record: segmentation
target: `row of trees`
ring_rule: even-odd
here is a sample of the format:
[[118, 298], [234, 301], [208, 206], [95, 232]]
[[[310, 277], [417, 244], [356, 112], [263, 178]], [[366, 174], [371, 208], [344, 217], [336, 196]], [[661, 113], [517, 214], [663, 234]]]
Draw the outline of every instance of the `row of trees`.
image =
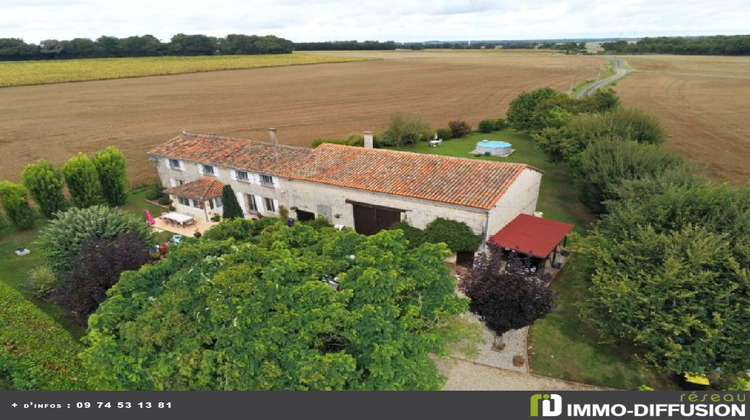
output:
[[[13, 225], [22, 230], [32, 228], [36, 214], [35, 210], [30, 206], [29, 197], [33, 198], [41, 214], [47, 218], [53, 218], [57, 213], [71, 207], [84, 208], [103, 203], [113, 206], [125, 205], [128, 195], [128, 184], [125, 157], [118, 148], [111, 146], [96, 153], [91, 160], [87, 155], [80, 153], [68, 160], [61, 170], [45, 159], [40, 159], [36, 162], [28, 165], [22, 172], [23, 185], [5, 181], [0, 182], [0, 198], [5, 214]], [[66, 185], [70, 200], [65, 197], [64, 190]]]
[[135, 36], [120, 38], [109, 36], [103, 36], [95, 40], [84, 38], [77, 38], [70, 40], [45, 40], [37, 44], [27, 44], [22, 39], [10, 38], [0, 39], [0, 60], [34, 60], [124, 57], [163, 56], [238, 55], [243, 54], [278, 54], [291, 53], [295, 47], [291, 41], [271, 35], [265, 36], [233, 34], [220, 38], [203, 35], [188, 35], [180, 33], [173, 36], [169, 42], [163, 42], [151, 35]]
[[644, 111], [622, 108], [612, 101], [605, 101], [615, 106], [575, 113], [576, 107], [564, 106], [572, 101], [549, 88], [521, 94], [510, 106], [507, 120], [512, 126], [527, 131], [552, 160], [568, 163], [580, 188], [582, 201], [594, 212], [601, 215], [599, 223], [574, 246], [574, 260], [590, 278], [590, 294], [586, 309], [604, 340], [629, 342], [635, 345], [644, 361], [669, 373], [706, 372], [717, 368], [729, 376], [750, 366], [750, 358], [745, 350], [750, 343], [746, 328], [750, 318], [750, 188], [710, 184], [682, 158], [658, 148], [664, 140], [664, 132], [658, 119]]
[[666, 37], [644, 38], [634, 43], [620, 41], [603, 43], [602, 47], [606, 52], [622, 54], [626, 53], [637, 54], [647, 53], [701, 55], [750, 55], [750, 35], [737, 35], [731, 36], [685, 37]]

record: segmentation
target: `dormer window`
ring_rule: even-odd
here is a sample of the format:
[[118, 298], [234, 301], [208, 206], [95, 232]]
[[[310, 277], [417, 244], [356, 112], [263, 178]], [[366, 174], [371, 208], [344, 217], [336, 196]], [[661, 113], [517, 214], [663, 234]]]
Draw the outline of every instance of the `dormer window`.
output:
[[216, 174], [214, 166], [203, 164], [205, 165], [202, 165], [203, 170], [203, 174], [211, 176], [216, 176]]

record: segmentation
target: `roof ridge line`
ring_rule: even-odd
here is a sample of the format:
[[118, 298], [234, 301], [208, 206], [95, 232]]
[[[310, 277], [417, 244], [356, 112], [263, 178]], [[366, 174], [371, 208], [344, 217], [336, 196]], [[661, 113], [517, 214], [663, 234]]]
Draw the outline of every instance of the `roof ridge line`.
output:
[[[408, 151], [386, 149], [366, 148], [355, 146], [343, 145], [331, 143], [324, 143], [317, 147], [325, 145], [327, 147], [348, 149], [351, 150], [358, 150], [372, 151], [380, 153], [397, 153], [401, 154], [432, 158], [457, 160], [461, 161], [470, 162], [474, 164], [494, 164], [513, 166], [532, 167], [525, 163], [489, 161], [461, 157], [440, 155]], [[538, 170], [538, 168], [532, 168]]]
[[172, 139], [173, 140], [182, 136], [182, 135], [186, 135], [198, 137], [211, 138], [221, 139], [242, 142], [247, 142], [259, 144], [289, 148], [304, 149], [311, 149], [313, 148], [302, 146], [289, 145], [283, 144], [274, 144], [270, 141], [266, 141], [227, 136], [218, 134], [209, 134], [191, 133], [186, 131], [182, 131], [182, 133]]

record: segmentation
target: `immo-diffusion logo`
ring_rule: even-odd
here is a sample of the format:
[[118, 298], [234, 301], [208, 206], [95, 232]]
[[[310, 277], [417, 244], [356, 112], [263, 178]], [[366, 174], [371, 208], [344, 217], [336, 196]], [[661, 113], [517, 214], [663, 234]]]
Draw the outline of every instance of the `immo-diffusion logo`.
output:
[[541, 404], [541, 416], [546, 417], [552, 417], [561, 415], [563, 410], [561, 396], [556, 394], [533, 394], [530, 399], [530, 414], [533, 418], [539, 416], [539, 407]]

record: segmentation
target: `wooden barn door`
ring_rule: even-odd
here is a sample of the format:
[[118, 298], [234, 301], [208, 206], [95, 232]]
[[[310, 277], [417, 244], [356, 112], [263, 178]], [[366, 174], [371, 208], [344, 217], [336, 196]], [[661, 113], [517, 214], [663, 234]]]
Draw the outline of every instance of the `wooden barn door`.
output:
[[389, 228], [392, 224], [401, 220], [401, 211], [397, 209], [391, 209], [378, 206], [371, 206], [361, 203], [356, 204], [352, 203], [353, 207], [355, 230], [359, 234], [372, 235], [377, 233], [381, 230]]

